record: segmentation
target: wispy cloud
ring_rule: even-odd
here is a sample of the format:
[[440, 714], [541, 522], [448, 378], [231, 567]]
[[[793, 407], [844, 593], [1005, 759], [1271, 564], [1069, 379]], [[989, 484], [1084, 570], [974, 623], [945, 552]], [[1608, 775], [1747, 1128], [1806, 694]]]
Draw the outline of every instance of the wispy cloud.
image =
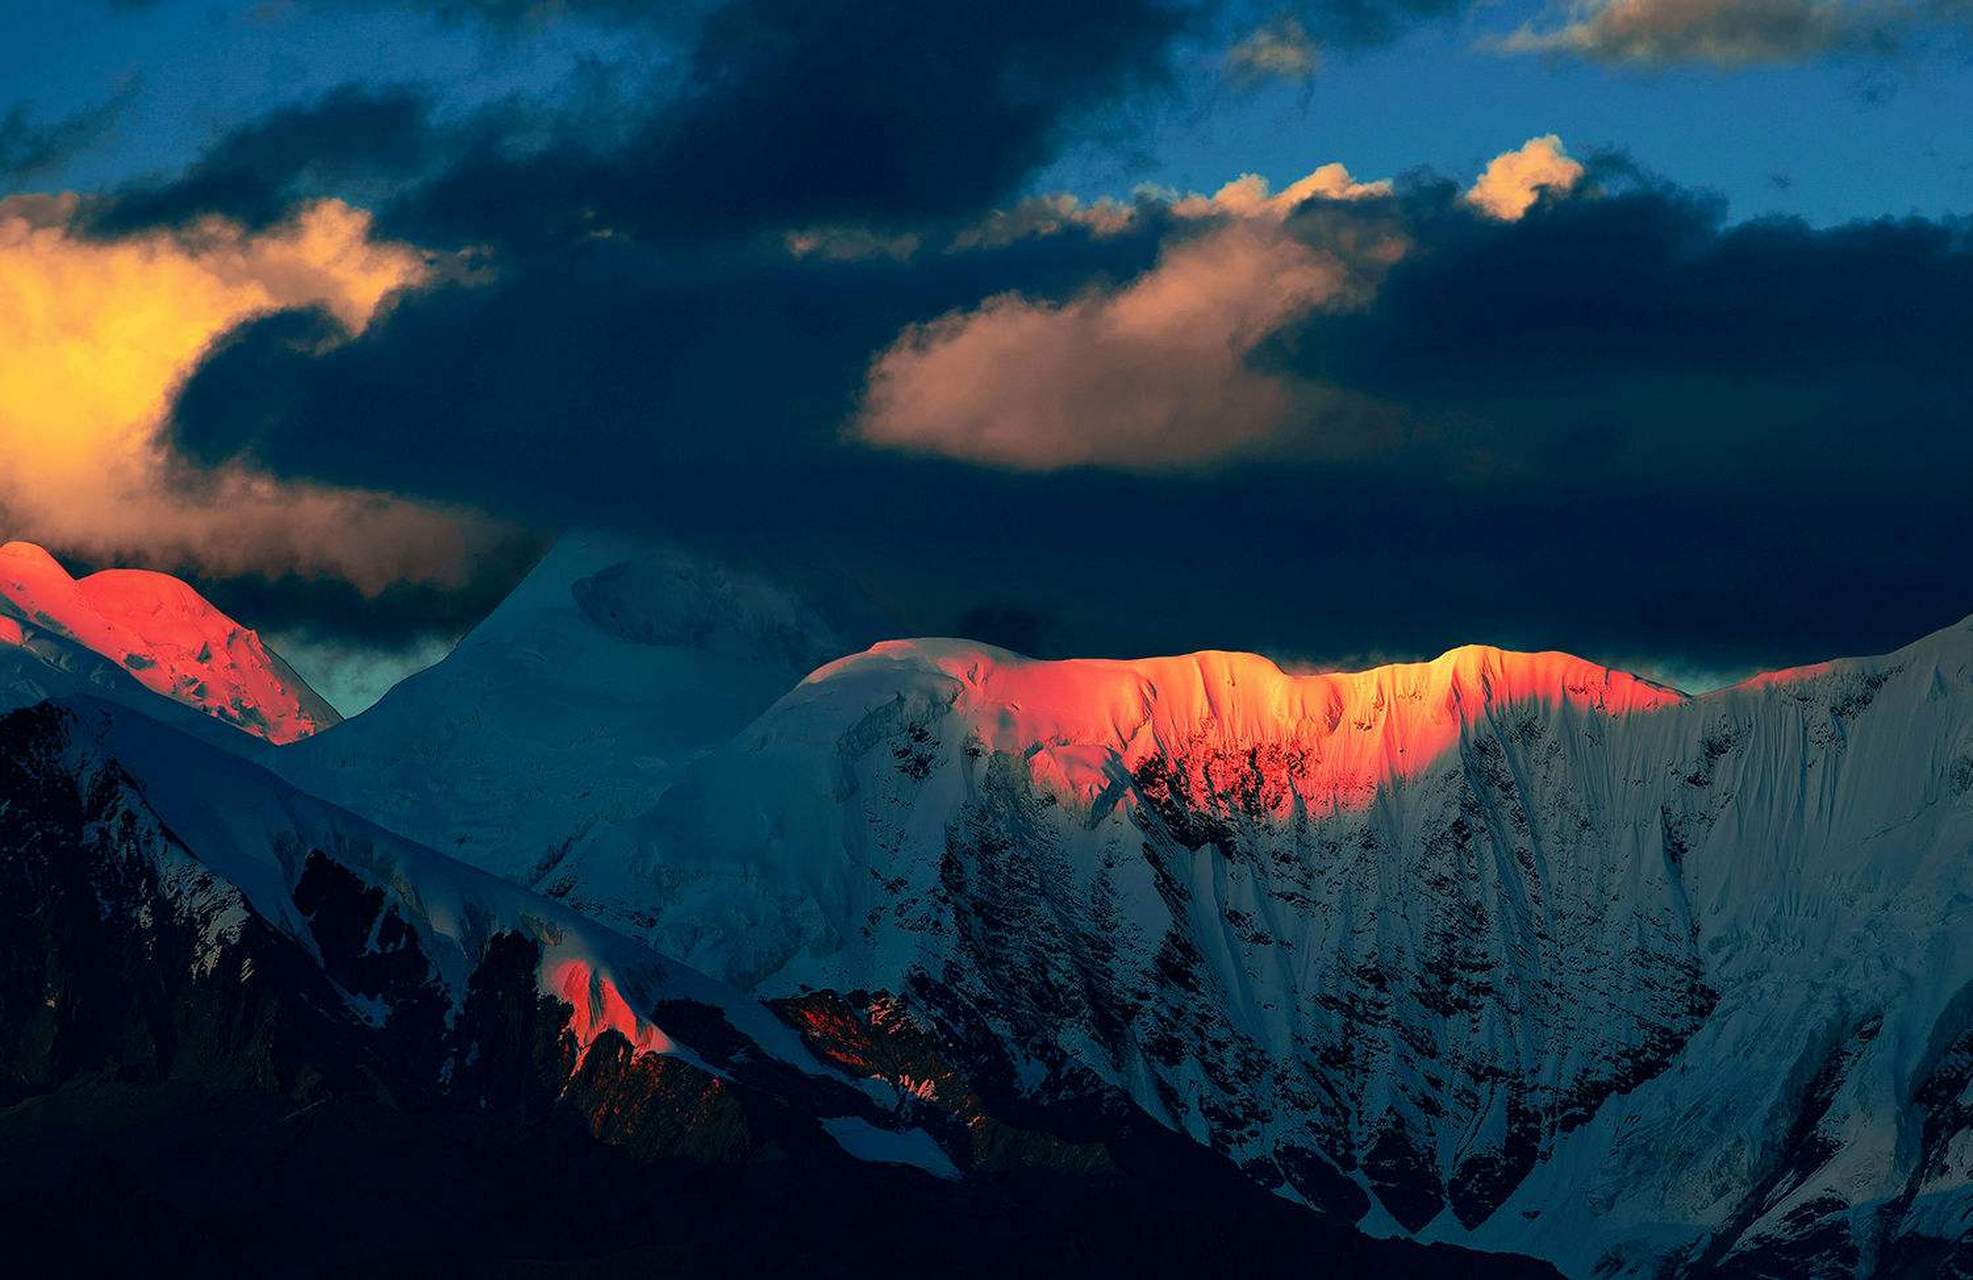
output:
[[1973, 22], [1973, 3], [1961, 0], [1736, 0], [1589, 0], [1573, 7], [1561, 25], [1542, 27], [1530, 24], [1488, 44], [1499, 53], [1573, 56], [1610, 64], [1656, 67], [1698, 63], [1727, 69], [1796, 62], [1838, 52], [1883, 53], [1900, 47], [1919, 31]]
[[101, 140], [119, 119], [138, 90], [138, 81], [132, 76], [106, 101], [51, 120], [40, 119], [30, 103], [17, 104], [0, 117], [0, 180], [13, 181], [41, 177], [57, 170]]
[[1226, 54], [1227, 69], [1237, 78], [1251, 82], [1271, 79], [1306, 80], [1314, 76], [1320, 66], [1319, 46], [1300, 21], [1291, 15], [1285, 15], [1255, 30], [1232, 46]]
[[1321, 166], [1275, 193], [1266, 178], [1250, 172], [1228, 182], [1210, 196], [1192, 195], [1170, 198], [1170, 208], [1178, 217], [1203, 217], [1221, 214], [1282, 219], [1304, 202], [1313, 199], [1351, 201], [1391, 195], [1394, 185], [1387, 179], [1364, 182], [1355, 179], [1344, 165], [1332, 162]]

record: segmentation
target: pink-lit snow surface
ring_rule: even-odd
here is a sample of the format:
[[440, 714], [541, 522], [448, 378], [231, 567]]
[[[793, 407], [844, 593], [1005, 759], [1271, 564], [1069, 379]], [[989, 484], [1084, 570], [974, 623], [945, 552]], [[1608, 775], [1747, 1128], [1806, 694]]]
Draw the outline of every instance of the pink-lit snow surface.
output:
[[1560, 652], [1520, 653], [1484, 646], [1462, 646], [1432, 661], [1389, 665], [1356, 672], [1290, 674], [1262, 655], [1220, 651], [1134, 660], [1081, 659], [1038, 661], [964, 640], [886, 642], [818, 670], [804, 683], [821, 687], [868, 672], [885, 683], [887, 668], [932, 669], [951, 683], [951, 697], [988, 749], [1026, 755], [1039, 780], [1089, 800], [1112, 782], [1107, 760], [1114, 751], [1131, 768], [1148, 756], [1237, 756], [1270, 784], [1264, 791], [1324, 797], [1336, 810], [1366, 807], [1384, 785], [1416, 779], [1456, 747], [1463, 726], [1490, 705], [1534, 704], [1617, 717], [1685, 703], [1687, 694]]
[[293, 742], [338, 722], [338, 715], [250, 630], [221, 612], [186, 583], [165, 573], [125, 569], [102, 570], [77, 581], [42, 547], [17, 540], [0, 546], [0, 643], [31, 647], [43, 634], [81, 646], [116, 664], [146, 688], [277, 744]]

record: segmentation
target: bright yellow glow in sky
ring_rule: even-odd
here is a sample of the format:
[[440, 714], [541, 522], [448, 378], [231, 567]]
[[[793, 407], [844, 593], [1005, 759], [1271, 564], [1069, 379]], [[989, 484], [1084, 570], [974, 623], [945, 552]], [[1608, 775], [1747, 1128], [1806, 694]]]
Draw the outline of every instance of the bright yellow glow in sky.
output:
[[366, 325], [388, 294], [426, 278], [426, 256], [411, 246], [373, 241], [369, 214], [335, 200], [314, 203], [283, 224], [255, 234], [217, 219], [188, 230], [97, 242], [73, 233], [74, 196], [28, 196], [0, 201], [0, 532], [97, 559], [123, 562], [190, 563], [216, 573], [294, 571], [343, 577], [370, 591], [401, 579], [450, 580], [459, 569], [469, 534], [459, 517], [383, 495], [285, 483], [241, 466], [197, 474], [168, 450], [160, 432], [172, 395], [214, 338], [255, 315], [293, 306], [321, 305], [354, 333]]

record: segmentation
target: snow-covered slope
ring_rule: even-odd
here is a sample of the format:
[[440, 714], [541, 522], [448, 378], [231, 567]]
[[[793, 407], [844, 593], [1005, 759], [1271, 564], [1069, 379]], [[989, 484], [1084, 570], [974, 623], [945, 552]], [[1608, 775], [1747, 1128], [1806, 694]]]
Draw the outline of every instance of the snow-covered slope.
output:
[[561, 867], [571, 904], [642, 922], [660, 948], [762, 993], [889, 991], [948, 1039], [1046, 1099], [1105, 1082], [1284, 1193], [1359, 1219], [1367, 1229], [1535, 1253], [1578, 1275], [1690, 1270], [1847, 1274], [1909, 1265], [1966, 1236], [1973, 1193], [1973, 619], [1892, 655], [1780, 673], [1696, 699], [1561, 655], [1464, 648], [1431, 663], [1292, 678], [1259, 657], [1214, 653], [1140, 662], [1037, 662], [958, 640], [891, 643], [821, 668], [729, 744], [679, 775], [640, 819], [581, 839]]
[[[318, 1074], [358, 1061], [396, 1090], [466, 1090], [490, 1054], [534, 1055], [535, 1081], [480, 1081], [488, 1088], [523, 1084], [610, 1113], [587, 1116], [599, 1135], [641, 1109], [680, 1110], [662, 1123], [675, 1129], [692, 1115], [719, 1117], [719, 1090], [768, 1090], [780, 1105], [806, 1111], [815, 1139], [826, 1144], [829, 1122], [879, 1132], [891, 1153], [915, 1150], [942, 1174], [953, 1172], [935, 1144], [891, 1120], [888, 1092], [842, 1074], [813, 1056], [790, 1027], [760, 1003], [517, 887], [399, 839], [348, 813], [294, 790], [257, 765], [123, 708], [86, 698], [44, 704], [0, 718], [0, 874], [22, 931], [46, 937], [46, 989], [59, 993], [21, 1029], [11, 1016], [41, 996], [0, 981], [0, 1063], [7, 1088], [74, 1069], [76, 1042], [138, 1043], [114, 1015], [127, 1001], [140, 1024], [151, 990], [177, 990], [162, 1013], [207, 1038], [247, 1037], [234, 1050], [311, 1061]], [[192, 1006], [210, 998], [232, 1008], [299, 1003], [307, 1012], [201, 1020]], [[735, 1139], [732, 1117], [677, 1136], [689, 1151]], [[173, 1072], [177, 1045], [167, 1039], [130, 1068]], [[134, 947], [148, 958], [135, 974], [114, 971]], [[296, 1018], [321, 1022], [296, 1031]]]
[[[1698, 698], [1564, 655], [1460, 648], [1433, 662], [1295, 676], [1252, 654], [1045, 663], [959, 639], [890, 642], [798, 675], [830, 652], [829, 631], [786, 592], [671, 552], [584, 536], [568, 540], [450, 657], [351, 722], [263, 756], [292, 783], [135, 716], [83, 702], [6, 719], [8, 857], [41, 857], [47, 821], [82, 840], [89, 910], [0, 953], [0, 978], [90, 921], [175, 922], [171, 947], [206, 1026], [250, 1025], [208, 979], [243, 936], [261, 939], [245, 972], [303, 955], [358, 1040], [421, 1045], [410, 1061], [449, 1091], [478, 988], [503, 980], [498, 1008], [550, 1010], [524, 1053], [598, 1133], [692, 1144], [675, 1119], [726, 1080], [833, 1152], [937, 1170], [1081, 1169], [1147, 1114], [1167, 1142], [1370, 1233], [1545, 1258], [1570, 1275], [1905, 1275], [1973, 1268], [1973, 618], [1891, 654], [1772, 673]], [[200, 636], [234, 626], [147, 575], [72, 579], [28, 548], [0, 554], [0, 695], [14, 705], [86, 689], [129, 700], [147, 670], [202, 712], [265, 693], [247, 676], [180, 678], [215, 662]], [[14, 1076], [43, 1069], [44, 1014], [0, 981]], [[46, 869], [6, 897], [42, 927]]]
[[1113, 1089], [1277, 1191], [1386, 1233], [1536, 1254], [1575, 1274], [1898, 1269], [1967, 1235], [1973, 967], [1965, 914], [1973, 888], [1973, 626], [1953, 627], [1894, 654], [1778, 673], [1697, 698], [1563, 655], [1461, 648], [1432, 663], [1296, 677], [1253, 655], [1214, 653], [1138, 661], [1035, 662], [965, 641], [900, 641], [827, 664], [773, 698], [830, 641], [804, 610], [765, 584], [625, 543], [566, 541], [455, 654], [344, 726], [277, 754], [291, 780], [771, 999], [836, 997], [867, 1019], [929, 1027], [958, 1069], [1045, 1103]]
[[289, 743], [337, 723], [338, 714], [251, 631], [224, 615], [185, 583], [167, 574], [135, 570], [105, 570], [76, 581], [41, 547], [22, 541], [0, 544], [0, 697], [6, 706], [22, 705], [86, 685], [107, 696], [120, 696], [126, 683], [102, 670], [105, 663], [144, 688], [276, 744]]
[[509, 597], [441, 662], [394, 687], [376, 706], [327, 733], [282, 753], [276, 766], [305, 789], [356, 808], [395, 831], [519, 882], [553, 890], [558, 862], [572, 841], [598, 823], [630, 816], [648, 806], [680, 764], [729, 738], [812, 667], [839, 651], [824, 626], [791, 597], [759, 582], [674, 552], [603, 535], [579, 534], [564, 538]]
[[[1094, 1257], [1135, 1274], [1198, 1273], [1235, 1233], [1255, 1251], [1257, 1274], [1299, 1274], [1312, 1257], [1351, 1271], [1509, 1276], [1550, 1274], [1536, 1263], [1366, 1237], [1272, 1201], [1235, 1172], [1127, 1107], [1082, 1111], [1060, 1136], [1037, 1114], [1010, 1123], [922, 1042], [820, 996], [771, 1008], [524, 890], [410, 844], [290, 787], [246, 759], [87, 697], [0, 714], [0, 1151], [0, 1218], [17, 1268], [127, 1270], [165, 1256], [180, 1265], [313, 1275], [561, 1270], [721, 1276], [893, 1273], [932, 1263], [944, 1274], [982, 1276]], [[104, 1203], [115, 1205], [116, 1231], [100, 1231]]]

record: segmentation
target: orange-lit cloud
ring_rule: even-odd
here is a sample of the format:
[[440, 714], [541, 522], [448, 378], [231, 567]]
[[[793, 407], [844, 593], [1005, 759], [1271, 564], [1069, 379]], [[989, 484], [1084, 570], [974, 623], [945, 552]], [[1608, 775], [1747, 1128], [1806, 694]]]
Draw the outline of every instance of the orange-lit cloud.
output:
[[472, 519], [380, 494], [284, 482], [240, 464], [201, 472], [174, 455], [162, 433], [170, 397], [211, 341], [241, 320], [285, 307], [320, 305], [352, 332], [361, 331], [390, 291], [418, 283], [428, 272], [424, 256], [408, 246], [372, 241], [368, 214], [336, 201], [317, 202], [286, 223], [255, 234], [216, 219], [187, 231], [98, 242], [76, 234], [74, 196], [26, 196], [0, 200], [0, 490], [0, 530], [76, 554], [120, 563], [191, 564], [216, 574], [293, 572], [343, 578], [369, 592], [402, 580], [455, 582], [477, 531]]
[[1529, 139], [1522, 147], [1496, 156], [1465, 195], [1465, 199], [1494, 219], [1516, 221], [1533, 206], [1541, 192], [1566, 193], [1583, 177], [1584, 166], [1567, 154], [1559, 137], [1552, 134]]
[[1394, 187], [1389, 179], [1359, 183], [1340, 162], [1323, 165], [1276, 193], [1265, 178], [1248, 172], [1223, 186], [1211, 196], [1189, 195], [1172, 200], [1171, 210], [1180, 217], [1204, 217], [1225, 214], [1247, 217], [1285, 218], [1297, 206], [1310, 199], [1359, 200], [1390, 195]]
[[1132, 205], [1107, 196], [1087, 202], [1070, 193], [1052, 193], [1028, 197], [1006, 211], [996, 211], [975, 225], [961, 230], [953, 239], [950, 249], [958, 250], [1005, 245], [1029, 236], [1054, 234], [1072, 227], [1080, 227], [1097, 236], [1118, 234], [1132, 226], [1137, 212]]
[[[1352, 301], [1363, 293], [1344, 257], [1312, 244], [1283, 225], [1287, 211], [1311, 194], [1377, 190], [1377, 184], [1355, 184], [1339, 166], [1328, 166], [1277, 195], [1251, 176], [1231, 184], [1186, 214], [1220, 216], [1220, 223], [1168, 246], [1152, 269], [1122, 287], [1094, 289], [1062, 305], [1010, 293], [908, 330], [874, 362], [855, 433], [868, 443], [1023, 469], [1048, 469], [1084, 464], [1156, 469], [1201, 462], [1245, 449], [1275, 433], [1286, 418], [1297, 390], [1283, 378], [1250, 367], [1246, 357], [1280, 327], [1318, 307]], [[1398, 251], [1394, 240], [1370, 251], [1387, 259]]]
[[[1001, 247], [1029, 237], [1052, 235], [1075, 228], [1097, 237], [1117, 235], [1137, 227], [1142, 209], [1153, 206], [1179, 218], [1264, 217], [1281, 220], [1308, 199], [1359, 200], [1391, 195], [1394, 186], [1389, 180], [1358, 182], [1340, 162], [1323, 165], [1276, 193], [1265, 178], [1248, 172], [1210, 194], [1185, 193], [1149, 185], [1138, 188], [1130, 202], [1107, 196], [1086, 201], [1070, 192], [1033, 195], [955, 231], [944, 245], [945, 252]], [[850, 260], [884, 257], [906, 261], [925, 245], [919, 234], [889, 234], [858, 227], [808, 228], [783, 237], [790, 256]]]

